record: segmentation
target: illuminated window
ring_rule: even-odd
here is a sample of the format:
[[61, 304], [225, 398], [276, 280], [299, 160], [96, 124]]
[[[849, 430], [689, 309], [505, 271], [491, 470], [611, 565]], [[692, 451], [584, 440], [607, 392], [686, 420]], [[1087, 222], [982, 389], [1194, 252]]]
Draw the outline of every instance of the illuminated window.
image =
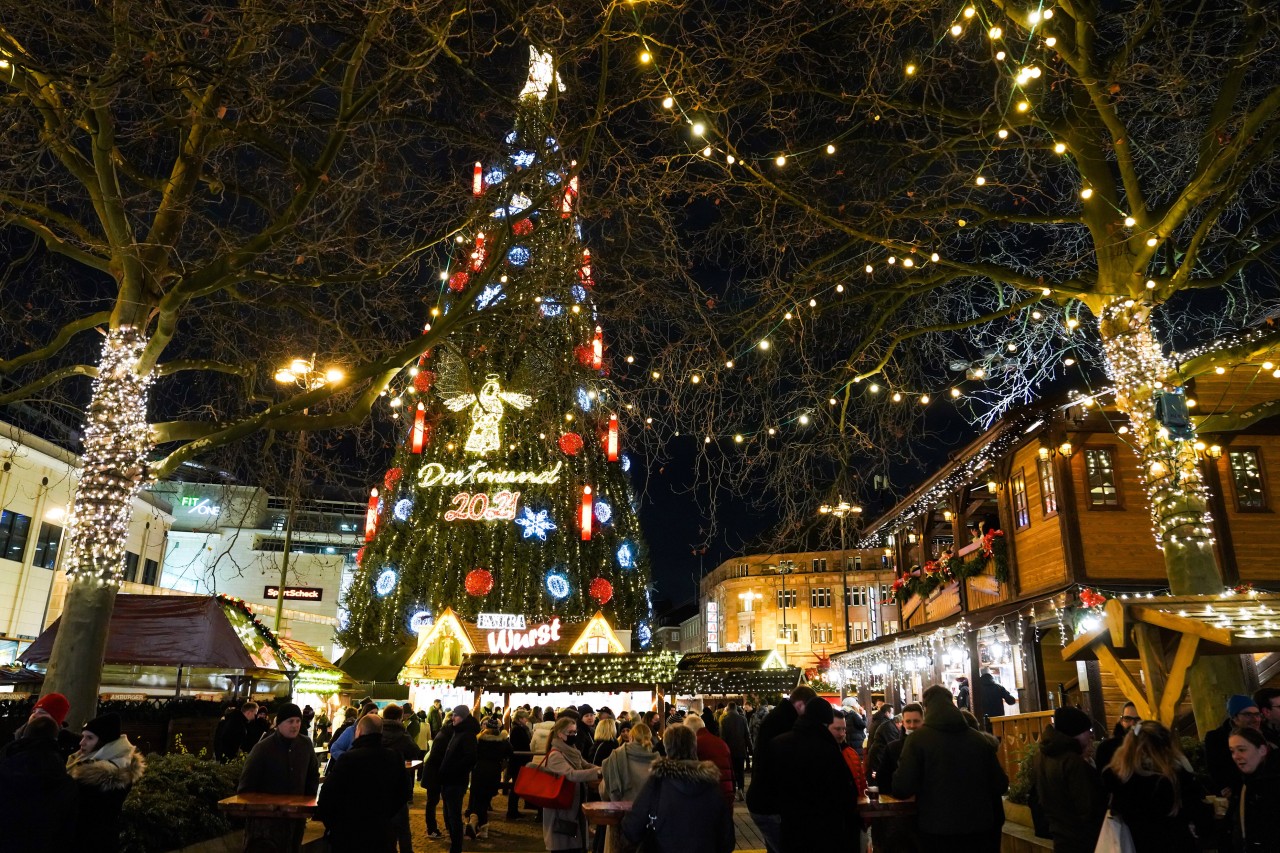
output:
[[1120, 507], [1120, 501], [1116, 481], [1113, 450], [1107, 448], [1086, 448], [1085, 453], [1086, 472], [1089, 491], [1089, 506], [1094, 507]]
[[1029, 508], [1024, 474], [1021, 469], [1011, 478], [1010, 482], [1015, 520], [1015, 527], [1019, 529], [1029, 526]]
[[824, 587], [820, 588], [811, 588], [811, 607], [816, 608], [829, 608], [832, 604], [832, 591], [830, 587]]
[[797, 604], [797, 592], [793, 589], [787, 590], [777, 590], [777, 608], [790, 607], [795, 607]]
[[1058, 501], [1054, 476], [1052, 459], [1042, 459], [1037, 462], [1042, 501], [1043, 516], [1048, 517], [1058, 513]]
[[587, 641], [587, 653], [592, 654], [604, 654], [609, 652], [609, 643], [607, 638], [603, 637], [590, 637]]
[[833, 641], [834, 634], [833, 627], [829, 624], [816, 624], [811, 627], [812, 644], [827, 644]]
[[7, 510], [0, 512], [0, 557], [17, 562], [22, 562], [30, 527], [31, 520], [29, 516]]
[[794, 623], [780, 623], [778, 630], [778, 638], [779, 642], [793, 643], [798, 641], [798, 626]]
[[1227, 453], [1237, 509], [1241, 511], [1261, 511], [1267, 509], [1267, 503], [1259, 455], [1256, 450], [1232, 450]]

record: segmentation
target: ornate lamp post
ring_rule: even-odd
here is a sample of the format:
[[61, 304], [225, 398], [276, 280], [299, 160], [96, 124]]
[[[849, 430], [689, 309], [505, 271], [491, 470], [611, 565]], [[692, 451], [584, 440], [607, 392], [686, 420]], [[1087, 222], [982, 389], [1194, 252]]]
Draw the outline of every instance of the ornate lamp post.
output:
[[850, 515], [859, 515], [862, 511], [862, 507], [850, 504], [844, 500], [842, 496], [838, 496], [838, 502], [834, 505], [823, 504], [819, 509], [820, 514], [835, 516], [839, 520], [840, 538], [840, 557], [842, 568], [844, 607], [844, 619], [846, 652], [851, 649], [851, 636], [849, 606], [848, 564], [846, 554], [846, 527], [845, 520]]

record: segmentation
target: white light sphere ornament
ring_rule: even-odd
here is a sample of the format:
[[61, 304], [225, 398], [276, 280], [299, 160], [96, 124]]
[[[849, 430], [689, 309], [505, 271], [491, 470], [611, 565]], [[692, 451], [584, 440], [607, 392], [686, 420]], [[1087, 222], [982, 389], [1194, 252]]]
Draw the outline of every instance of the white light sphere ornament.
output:
[[562, 600], [570, 595], [570, 586], [568, 578], [565, 575], [553, 572], [549, 572], [546, 576], [545, 581], [545, 587], [553, 599]]
[[391, 594], [394, 590], [398, 581], [398, 573], [393, 568], [387, 568], [378, 577], [375, 583], [375, 590], [379, 597], [385, 597]]

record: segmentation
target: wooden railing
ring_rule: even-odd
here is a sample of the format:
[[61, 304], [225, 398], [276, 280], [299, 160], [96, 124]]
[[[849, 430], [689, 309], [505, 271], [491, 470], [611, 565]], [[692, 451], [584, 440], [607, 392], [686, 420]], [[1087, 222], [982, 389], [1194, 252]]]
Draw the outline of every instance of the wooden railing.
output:
[[999, 738], [998, 758], [1002, 767], [1012, 781], [1018, 770], [1018, 761], [1027, 745], [1038, 742], [1042, 731], [1052, 722], [1053, 710], [990, 718], [993, 734]]
[[913, 627], [941, 620], [960, 611], [960, 603], [959, 586], [957, 582], [952, 582], [937, 589], [927, 599], [921, 600], [918, 595], [910, 597], [902, 609], [902, 624], [906, 627]]

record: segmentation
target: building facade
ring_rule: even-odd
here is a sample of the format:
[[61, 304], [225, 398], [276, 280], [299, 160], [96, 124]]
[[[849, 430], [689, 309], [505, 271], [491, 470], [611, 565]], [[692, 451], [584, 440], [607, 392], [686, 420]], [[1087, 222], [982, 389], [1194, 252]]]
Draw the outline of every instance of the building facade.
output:
[[[55, 580], [60, 573], [64, 531], [81, 471], [77, 455], [9, 424], [0, 422], [0, 664], [10, 663], [47, 627], [50, 609], [61, 600]], [[144, 491], [136, 497], [126, 545], [126, 580], [141, 586], [158, 585], [166, 538], [174, 519], [165, 501]]]
[[777, 650], [786, 664], [808, 669], [851, 646], [899, 630], [898, 606], [890, 601], [890, 587], [894, 579], [889, 556], [882, 550], [843, 550], [744, 555], [727, 560], [701, 580], [700, 638], [684, 637], [685, 642], [700, 640], [698, 648], [682, 647], [686, 651]]

